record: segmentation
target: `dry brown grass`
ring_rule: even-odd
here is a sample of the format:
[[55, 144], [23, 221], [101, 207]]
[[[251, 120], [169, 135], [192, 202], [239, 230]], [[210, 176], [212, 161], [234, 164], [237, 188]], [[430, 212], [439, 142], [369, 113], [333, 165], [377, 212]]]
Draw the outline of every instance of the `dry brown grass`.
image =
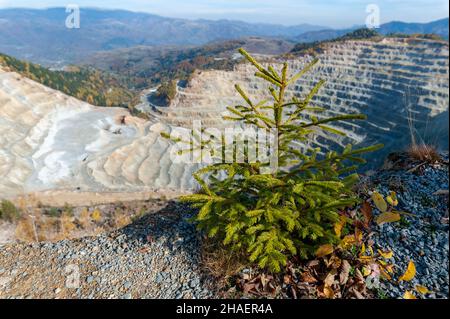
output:
[[[165, 202], [155, 201], [139, 201], [119, 204], [101, 205], [90, 207], [72, 207], [68, 205], [64, 205], [64, 207], [54, 207], [39, 205], [34, 205], [35, 199], [31, 197], [25, 196], [18, 199], [9, 206], [15, 205], [15, 210], [20, 211], [20, 216], [14, 219], [12, 223], [16, 226], [15, 235], [15, 239], [24, 242], [49, 241], [56, 241], [66, 239], [78, 238], [86, 236], [94, 236], [117, 229], [125, 227], [143, 216], [148, 212], [159, 211]], [[2, 209], [0, 204], [0, 209], [1, 215], [4, 215]]]
[[413, 159], [418, 161], [430, 163], [435, 163], [440, 161], [441, 157], [439, 153], [435, 147], [430, 145], [422, 144], [417, 144], [409, 147], [408, 151], [407, 149], [407, 154]]
[[90, 218], [90, 213], [88, 209], [87, 208], [83, 208], [78, 219], [78, 220], [80, 224], [83, 229], [87, 229], [89, 228], [91, 223]]
[[18, 240], [26, 242], [33, 242], [38, 241], [38, 237], [35, 226], [34, 222], [30, 217], [26, 216], [19, 220], [17, 226], [16, 225], [15, 235]]
[[112, 222], [114, 227], [117, 228], [122, 228], [128, 225], [132, 222], [132, 218], [124, 213], [122, 210], [116, 209], [112, 217]]
[[202, 244], [202, 264], [209, 274], [217, 280], [215, 283], [219, 289], [225, 288], [228, 284], [229, 279], [241, 271], [248, 263], [243, 253], [233, 252], [215, 239], [205, 238]]

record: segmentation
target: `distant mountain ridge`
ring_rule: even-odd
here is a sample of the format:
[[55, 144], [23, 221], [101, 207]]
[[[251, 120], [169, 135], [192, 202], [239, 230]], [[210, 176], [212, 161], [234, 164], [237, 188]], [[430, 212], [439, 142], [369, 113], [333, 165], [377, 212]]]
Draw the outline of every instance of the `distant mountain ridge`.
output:
[[[383, 24], [376, 30], [379, 34], [386, 35], [395, 33], [402, 34], [435, 34], [440, 36], [443, 38], [448, 40], [449, 36], [449, 18], [445, 18], [427, 23], [408, 23], [397, 21], [395, 21]], [[355, 27], [344, 29], [328, 29], [308, 31], [294, 38], [298, 42], [311, 42], [328, 40], [336, 38], [344, 35], [361, 27], [356, 25]]]
[[62, 64], [81, 61], [86, 57], [97, 52], [143, 45], [202, 45], [213, 41], [235, 39], [251, 36], [278, 37], [289, 38], [305, 32], [327, 28], [326, 27], [303, 24], [295, 26], [289, 26], [266, 24], [252, 24], [240, 21], [224, 20], [191, 20], [167, 18], [146, 13], [141, 13], [119, 10], [109, 10], [81, 8], [81, 29], [66, 29], [65, 24], [67, 14], [63, 8], [52, 8], [43, 10], [27, 9], [6, 9], [0, 10], [0, 52], [47, 65]]
[[[121, 10], [109, 10], [89, 8], [81, 8], [81, 29], [69, 29], [64, 25], [68, 14], [64, 8], [36, 9], [18, 9], [0, 9], [0, 52], [22, 59], [48, 66], [58, 67], [73, 63], [81, 63], [87, 58], [99, 52], [141, 46], [197, 46], [219, 41], [235, 40], [254, 36], [258, 37], [273, 38], [298, 42], [310, 42], [333, 39], [356, 29], [357, 27], [339, 30], [331, 29], [324, 26], [305, 24], [289, 26], [261, 23], [250, 23], [233, 20], [193, 20], [169, 18], [151, 14]], [[428, 23], [414, 23], [392, 22], [383, 24], [378, 31], [382, 34], [395, 33], [434, 33], [448, 39], [448, 18]]]

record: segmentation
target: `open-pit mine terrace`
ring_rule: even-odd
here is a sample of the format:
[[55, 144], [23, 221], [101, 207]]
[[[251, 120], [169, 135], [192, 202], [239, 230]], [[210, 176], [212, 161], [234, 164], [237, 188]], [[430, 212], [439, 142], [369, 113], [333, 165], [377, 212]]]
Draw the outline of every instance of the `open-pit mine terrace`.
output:
[[[249, 64], [239, 64], [234, 71], [203, 71], [196, 74], [186, 88], [178, 88], [177, 96], [169, 107], [159, 107], [156, 112], [151, 112], [151, 120], [147, 121], [131, 116], [126, 109], [94, 107], [0, 68], [0, 193], [2, 197], [13, 197], [25, 194], [36, 194], [45, 200], [59, 204], [78, 200], [92, 202], [122, 200], [145, 197], [153, 193], [172, 195], [191, 190], [195, 185], [190, 175], [199, 165], [174, 164], [170, 161], [169, 142], [160, 136], [160, 132], [178, 126], [189, 128], [195, 119], [201, 120], [204, 126], [223, 128], [229, 124], [220, 119], [227, 106], [242, 102], [234, 90], [234, 84], [239, 83], [255, 101], [266, 96], [266, 84], [253, 77], [254, 70]], [[318, 134], [312, 144], [328, 147], [339, 147], [351, 141], [362, 146], [378, 142], [384, 143], [386, 148], [369, 159], [371, 167], [377, 166], [390, 151], [402, 149], [410, 143], [411, 128], [418, 136], [448, 150], [449, 64], [449, 48], [447, 42], [430, 40], [385, 39], [379, 42], [366, 41], [331, 42], [319, 56], [321, 63], [291, 88], [290, 94], [301, 96], [322, 78], [328, 81], [313, 103], [327, 109], [323, 116], [351, 113], [362, 113], [368, 115], [368, 121], [341, 123], [339, 127], [348, 133], [348, 139], [322, 133]], [[311, 57], [305, 56], [290, 60], [291, 71], [300, 70]], [[275, 61], [274, 66], [279, 68], [280, 64]]]

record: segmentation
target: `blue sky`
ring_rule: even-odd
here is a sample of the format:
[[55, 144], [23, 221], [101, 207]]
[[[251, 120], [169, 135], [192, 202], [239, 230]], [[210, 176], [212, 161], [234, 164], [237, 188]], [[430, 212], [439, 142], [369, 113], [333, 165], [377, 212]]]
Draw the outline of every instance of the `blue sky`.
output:
[[170, 17], [219, 19], [223, 18], [243, 20], [251, 22], [264, 22], [291, 25], [305, 23], [317, 24], [335, 27], [342, 27], [365, 24], [366, 14], [366, 5], [371, 4], [377, 4], [380, 9], [381, 23], [395, 20], [421, 22], [425, 22], [449, 16], [449, 6], [447, 0], [350, 0], [236, 0], [91, 0], [0, 0], [0, 7], [31, 7], [36, 8], [62, 6], [69, 4], [77, 4], [81, 6], [126, 9], [136, 11], [143, 11]]

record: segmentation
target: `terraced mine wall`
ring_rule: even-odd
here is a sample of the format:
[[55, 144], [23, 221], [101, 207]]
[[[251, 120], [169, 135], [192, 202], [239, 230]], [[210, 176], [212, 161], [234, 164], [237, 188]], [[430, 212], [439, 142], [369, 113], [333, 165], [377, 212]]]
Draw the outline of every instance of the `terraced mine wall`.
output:
[[[222, 128], [231, 125], [221, 119], [227, 106], [243, 102], [235, 92], [233, 85], [238, 82], [254, 99], [263, 99], [266, 86], [253, 77], [254, 70], [249, 64], [241, 64], [233, 71], [204, 71], [194, 76], [187, 87], [179, 89], [171, 105], [151, 113], [151, 120], [147, 121], [131, 116], [127, 110], [119, 108], [97, 108], [0, 68], [0, 193], [3, 198], [38, 192], [63, 192], [102, 194], [108, 192], [123, 199], [129, 198], [122, 192], [135, 193], [158, 192], [162, 194], [190, 190], [196, 187], [191, 175], [200, 164], [175, 164], [170, 160], [169, 143], [159, 134], [176, 126], [189, 128], [194, 120], [201, 120], [204, 126]], [[326, 115], [365, 113], [369, 119], [365, 122], [343, 123], [339, 125], [349, 134], [347, 139], [324, 133], [318, 134], [312, 144], [330, 148], [340, 147], [349, 142], [364, 145], [380, 142], [386, 145], [384, 150], [373, 155], [370, 159], [368, 168], [378, 166], [388, 152], [401, 149], [409, 145], [411, 128], [423, 139], [448, 150], [448, 123], [449, 85], [448, 44], [440, 41], [387, 39], [380, 42], [358, 41], [331, 43], [319, 57], [322, 63], [292, 88], [289, 94], [303, 96], [319, 79], [327, 79], [327, 83], [313, 103], [327, 109]], [[301, 69], [312, 57], [306, 56], [293, 59], [290, 63], [293, 71]], [[69, 199], [74, 196], [56, 196]]]
[[[399, 39], [387, 38], [379, 42], [369, 41], [353, 41], [329, 43], [323, 53], [319, 54], [320, 64], [302, 78], [289, 91], [290, 95], [302, 97], [321, 79], [326, 79], [326, 83], [312, 103], [328, 110], [317, 117], [353, 113], [362, 113], [368, 116], [368, 121], [343, 122], [337, 126], [348, 133], [349, 139], [326, 133], [318, 133], [312, 145], [326, 148], [339, 148], [350, 142], [363, 146], [381, 142], [385, 144], [384, 150], [369, 158], [371, 167], [377, 167], [389, 152], [399, 150], [410, 145], [412, 133], [418, 142], [427, 142], [448, 151], [449, 63], [449, 51], [448, 42], [414, 39]], [[267, 98], [267, 86], [264, 81], [254, 77], [254, 68], [247, 64], [237, 66], [233, 72], [221, 71], [203, 71], [194, 77], [187, 88], [179, 88], [179, 93], [169, 108], [158, 108], [161, 113], [156, 115], [160, 120], [175, 125], [190, 126], [193, 119], [201, 119], [204, 126], [223, 127], [231, 125], [221, 119], [227, 106], [243, 103], [232, 86], [238, 82], [255, 101]], [[292, 72], [300, 70], [313, 57], [305, 56], [289, 61]], [[275, 62], [270, 63], [280, 70], [281, 64]]]

